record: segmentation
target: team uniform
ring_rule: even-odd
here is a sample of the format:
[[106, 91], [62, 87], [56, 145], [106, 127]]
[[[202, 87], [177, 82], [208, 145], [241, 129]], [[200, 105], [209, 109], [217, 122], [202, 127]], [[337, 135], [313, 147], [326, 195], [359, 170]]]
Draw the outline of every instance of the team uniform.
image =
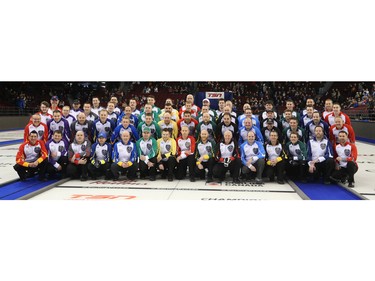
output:
[[[62, 139], [58, 142], [56, 142], [52, 139], [46, 143], [46, 147], [48, 155], [48, 161], [47, 165], [46, 170], [50, 177], [54, 176], [58, 171], [58, 169], [61, 165], [62, 170], [61, 171], [62, 178], [65, 178], [66, 174], [66, 170], [68, 163], [68, 154], [69, 142], [64, 139]], [[52, 156], [52, 154], [56, 154], [56, 156]]]
[[[136, 129], [138, 126], [138, 119], [135, 115], [131, 114], [130, 114], [129, 118], [130, 124], [134, 126]], [[125, 112], [122, 112], [120, 116], [118, 117], [116, 125], [119, 126], [117, 125], [121, 124], [121, 122], [123, 117], [126, 116]]]
[[115, 129], [115, 123], [114, 123], [109, 119], [106, 120], [106, 122], [102, 123], [103, 122], [99, 119], [97, 119], [97, 120], [93, 122], [93, 137], [96, 142], [97, 139], [99, 134], [101, 133], [105, 133], [107, 137], [107, 141], [109, 141], [110, 137]]
[[217, 162], [214, 167], [213, 172], [214, 177], [219, 179], [222, 182], [225, 178], [225, 173], [229, 170], [232, 175], [234, 183], [239, 181], [239, 177], [241, 165], [240, 155], [238, 149], [236, 141], [232, 138], [231, 142], [229, 144], [225, 144], [224, 140], [219, 143], [217, 149], [216, 160]]
[[112, 144], [117, 141], [121, 141], [121, 136], [122, 132], [127, 131], [130, 133], [130, 140], [134, 142], [138, 141], [140, 137], [136, 129], [133, 125], [129, 124], [127, 128], [126, 128], [121, 124], [117, 126], [114, 131], [110, 138], [110, 140]]
[[[242, 174], [247, 180], [251, 179], [254, 173], [250, 169], [251, 165], [256, 168], [256, 181], [261, 183], [262, 175], [265, 165], [265, 152], [264, 147], [262, 142], [258, 141], [254, 141], [252, 144], [247, 141], [240, 146], [240, 150], [242, 166]], [[248, 164], [251, 157], [252, 159], [251, 164]]]
[[189, 168], [189, 172], [190, 180], [193, 181], [195, 180], [194, 174], [195, 164], [194, 154], [195, 150], [195, 146], [196, 142], [194, 137], [190, 136], [189, 135], [185, 141], [182, 137], [177, 138], [176, 142], [177, 146], [177, 157], [181, 157], [177, 165], [177, 169], [176, 178], [180, 180], [185, 178], [187, 169], [188, 166]]
[[162, 131], [165, 127], [166, 128], [170, 131], [170, 135], [175, 139], [177, 139], [178, 135], [178, 130], [177, 123], [175, 121], [171, 120], [169, 124], [167, 124], [163, 121], [165, 120], [162, 120], [158, 122], [158, 125]]
[[181, 119], [177, 122], [178, 130], [181, 131], [181, 127], [186, 126], [188, 126], [189, 130], [189, 135], [191, 136], [195, 136], [195, 130], [198, 125], [198, 121], [196, 119], [192, 118], [191, 119], [190, 123], [186, 123], [184, 119]]
[[261, 133], [263, 137], [264, 142], [269, 142], [270, 140], [270, 134], [272, 131], [276, 131], [278, 134], [278, 141], [281, 142], [282, 142], [282, 135], [280, 130], [279, 129], [279, 128], [273, 126], [271, 129], [269, 129], [266, 127], [262, 128]]
[[143, 130], [146, 126], [147, 127], [149, 128], [151, 132], [151, 136], [157, 139], [161, 137], [161, 130], [158, 124], [154, 121], [152, 121], [151, 124], [147, 125], [145, 122], [141, 122], [138, 126], [137, 130], [138, 130], [139, 135], [142, 135]]
[[210, 141], [214, 141], [216, 138], [215, 134], [217, 127], [215, 123], [211, 121], [209, 122], [200, 122], [197, 127], [195, 137], [198, 141], [201, 131], [203, 130], [207, 130], [209, 135], [208, 138]]
[[329, 135], [329, 126], [325, 121], [321, 120], [316, 124], [314, 124], [316, 123], [312, 120], [308, 122], [305, 127], [306, 133], [306, 137], [307, 139], [311, 139], [315, 137], [315, 130], [316, 126], [320, 126], [323, 127], [323, 132], [326, 138], [327, 137], [328, 139]]
[[290, 141], [290, 135], [293, 131], [294, 132], [298, 134], [298, 139], [303, 142], [305, 142], [306, 138], [306, 133], [305, 129], [301, 128], [302, 127], [298, 127], [296, 128], [298, 129], [294, 130], [290, 127], [285, 129], [284, 129], [282, 134], [284, 138], [283, 141], [285, 143], [291, 142]]
[[262, 143], [264, 142], [262, 133], [261, 132], [258, 128], [253, 125], [251, 128], [249, 128], [243, 127], [239, 132], [239, 144], [240, 146], [245, 142], [247, 141], [247, 137], [249, 132], [251, 131], [254, 132], [255, 136], [255, 140], [260, 142]]
[[[113, 175], [114, 181], [119, 179], [120, 172], [127, 173], [127, 177], [130, 181], [136, 179], [137, 175], [136, 176], [137, 168], [137, 154], [135, 142], [129, 141], [125, 144], [122, 140], [114, 144], [113, 154], [112, 158], [113, 162], [111, 166], [111, 170]], [[123, 169], [122, 164], [127, 162], [129, 166]]]
[[[47, 125], [47, 122], [52, 119], [53, 119], [53, 116], [52, 115], [48, 113], [44, 114], [41, 112], [36, 112], [38, 113], [34, 113], [40, 116], [41, 118], [41, 123], [43, 123]], [[31, 122], [31, 118], [32, 118], [31, 116], [30, 120]]]
[[[150, 177], [150, 180], [155, 180], [156, 175], [157, 155], [158, 154], [157, 141], [153, 138], [152, 137], [147, 140], [143, 139], [145, 138], [140, 138], [136, 143], [137, 152], [139, 157], [143, 155], [147, 158], [144, 160], [139, 159], [139, 163], [140, 179], [144, 179], [147, 175]], [[154, 164], [154, 166], [150, 167], [147, 164], [150, 162]]]
[[[243, 128], [245, 126], [244, 123], [245, 119], [247, 118], [246, 115], [243, 114], [238, 117], [238, 125], [239, 129]], [[252, 124], [252, 125], [256, 127], [260, 130], [261, 130], [260, 122], [259, 122], [258, 118], [253, 115], [251, 116]]]
[[32, 124], [34, 123], [31, 122], [27, 124], [24, 130], [24, 140], [25, 142], [28, 141], [28, 137], [31, 131], [36, 131], [38, 135], [38, 140], [41, 140], [45, 142], [46, 143], [48, 139], [48, 129], [47, 125], [41, 122], [38, 127]]
[[115, 124], [119, 123], [118, 122], [118, 114], [114, 111], [111, 113], [108, 112], [108, 119], [109, 119]]
[[[333, 112], [332, 112], [325, 117], [324, 121], [330, 125], [328, 126], [331, 126], [335, 125], [335, 117], [336, 117]], [[337, 115], [342, 118], [344, 122], [344, 124], [352, 126], [351, 125], [351, 121], [348, 115], [342, 112], [339, 113], [341, 114]]]
[[100, 106], [100, 107], [97, 108], [93, 107], [91, 109], [92, 112], [98, 116], [100, 115], [100, 111], [104, 109], [104, 108]]
[[92, 112], [91, 112], [87, 115], [86, 116], [86, 120], [91, 121], [93, 122], [99, 118], [100, 117], [96, 114]]
[[228, 125], [224, 124], [224, 122], [220, 123], [219, 123], [216, 129], [216, 133], [217, 141], [220, 141], [223, 137], [225, 132], [227, 131], [231, 131], [233, 135], [234, 138], [237, 139], [238, 133], [238, 125], [232, 122]]
[[83, 131], [85, 135], [85, 139], [86, 137], [91, 142], [93, 139], [93, 125], [92, 121], [84, 120], [86, 121], [82, 124], [77, 120], [75, 121], [74, 121], [70, 127], [71, 134], [71, 138], [69, 139], [74, 140], [75, 138], [75, 134], [76, 136], [77, 131]]
[[75, 118], [77, 121], [77, 117], [79, 113], [83, 112], [84, 111], [80, 108], [76, 110], [75, 109], [71, 109], [69, 112], [69, 114]]
[[76, 119], [73, 115], [69, 114], [66, 116], [62, 115], [62, 118], [68, 121], [69, 127], [70, 127], [73, 122], [77, 120]]
[[[44, 142], [38, 139], [34, 145], [27, 141], [21, 144], [18, 150], [16, 157], [16, 163], [13, 167], [18, 174], [21, 180], [22, 181], [26, 180], [27, 175], [31, 176], [38, 172], [38, 180], [44, 180], [46, 171], [47, 160], [47, 151]], [[31, 167], [28, 165], [36, 161], [39, 163], [37, 167]]]
[[334, 168], [333, 151], [332, 146], [328, 139], [324, 138], [319, 142], [315, 137], [307, 142], [307, 150], [308, 154], [307, 155], [308, 165], [311, 166], [310, 162], [314, 160], [318, 159], [318, 161], [315, 165], [316, 169], [313, 174], [314, 178], [318, 178], [321, 172], [324, 178], [324, 182], [328, 183], [332, 172]]
[[162, 172], [162, 179], [165, 179], [168, 172], [168, 180], [171, 181], [173, 180], [174, 171], [177, 163], [176, 161], [177, 147], [176, 142], [173, 138], [169, 138], [166, 142], [161, 138], [157, 140], [158, 152], [158, 158], [161, 158], [160, 162], [159, 162], [163, 167], [164, 168]]
[[49, 134], [48, 135], [48, 139], [51, 139], [54, 132], [55, 131], [57, 130], [62, 132], [62, 138], [68, 142], [70, 141], [70, 138], [71, 134], [68, 121], [62, 118], [60, 120], [56, 122], [54, 119], [49, 120], [47, 123], [48, 130]]
[[306, 127], [307, 123], [311, 122], [312, 120], [313, 122], [312, 116], [310, 117], [306, 114], [307, 115], [303, 115], [300, 120], [300, 127], [304, 128], [306, 131]]
[[[289, 178], [294, 178], [299, 179], [305, 182], [306, 181], [307, 165], [307, 151], [305, 143], [301, 142], [302, 141], [298, 141], [294, 144], [291, 142], [286, 143], [285, 148], [288, 160], [287, 162], [286, 169], [287, 174]], [[296, 168], [297, 170], [298, 168], [298, 174], [297, 172]], [[297, 177], [294, 176], [297, 175]]]
[[[205, 143], [201, 140], [196, 143], [195, 156], [196, 165], [195, 172], [196, 176], [203, 180], [205, 179], [205, 169], [208, 169], [207, 177], [207, 181], [211, 182], [213, 179], [213, 168], [215, 163], [216, 143], [212, 140], [208, 140], [207, 139]], [[203, 169], [198, 168], [199, 164], [203, 165]], [[199, 160], [202, 156], [204, 160], [200, 161]]]
[[[80, 174], [81, 176], [81, 180], [86, 180], [88, 175], [87, 164], [80, 164], [77, 162], [81, 159], [88, 159], [90, 158], [91, 150], [91, 143], [89, 140], [85, 140], [82, 144], [78, 144], [75, 139], [70, 145], [68, 151], [68, 157], [69, 163], [67, 167], [67, 177], [78, 178]], [[72, 161], [74, 157], [74, 161], [72, 163]]]
[[344, 145], [340, 144], [334, 144], [334, 152], [335, 158], [340, 157], [342, 161], [336, 161], [339, 169], [334, 171], [332, 175], [333, 179], [338, 179], [344, 181], [348, 179], [349, 184], [354, 183], [354, 175], [358, 170], [358, 164], [356, 163], [358, 154], [356, 144], [347, 142]]
[[[266, 157], [265, 155], [266, 168], [266, 172], [271, 182], [274, 181], [275, 176], [276, 174], [278, 183], [283, 183], [284, 179], [285, 168], [285, 164], [287, 157], [284, 148], [280, 142], [278, 141], [275, 145], [271, 144], [271, 142], [265, 144], [265, 149]], [[276, 160], [278, 163], [274, 166], [271, 165], [271, 160]]]
[[344, 124], [343, 123], [343, 127], [341, 129], [337, 129], [336, 125], [331, 126], [329, 130], [329, 138], [332, 143], [332, 144], [339, 143], [338, 138], [338, 136], [339, 132], [344, 131], [348, 134], [348, 138], [351, 143], [355, 143], [355, 134], [353, 129], [352, 126]]
[[112, 149], [112, 144], [105, 142], [102, 146], [99, 142], [95, 142], [92, 146], [91, 148], [90, 161], [88, 165], [88, 171], [93, 180], [102, 175], [104, 175], [106, 180], [110, 179], [112, 175], [110, 169]]

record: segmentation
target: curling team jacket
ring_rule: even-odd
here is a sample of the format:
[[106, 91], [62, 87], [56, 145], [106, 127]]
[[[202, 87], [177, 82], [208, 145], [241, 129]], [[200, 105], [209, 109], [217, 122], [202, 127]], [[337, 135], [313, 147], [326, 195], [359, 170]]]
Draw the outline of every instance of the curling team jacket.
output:
[[314, 160], [316, 159], [320, 160], [317, 162], [322, 162], [328, 159], [329, 158], [333, 158], [333, 151], [332, 146], [330, 142], [327, 138], [324, 137], [321, 141], [319, 141], [315, 138], [312, 139], [307, 142], [307, 150], [308, 160], [309, 162]]
[[356, 145], [352, 143], [347, 142], [343, 145], [339, 144], [335, 144], [334, 147], [334, 153], [335, 159], [340, 156], [341, 160], [340, 162], [336, 160], [340, 167], [345, 168], [347, 167], [348, 162], [349, 162], [353, 161], [358, 168], [358, 166], [356, 162], [357, 160], [357, 149]]
[[126, 143], [122, 142], [124, 141], [120, 141], [114, 144], [112, 159], [112, 161], [120, 166], [125, 162], [128, 162], [129, 166], [130, 166], [135, 163], [136, 163], [137, 157], [136, 145], [133, 141], [129, 141]]
[[225, 159], [229, 158], [232, 161], [237, 158], [240, 158], [240, 153], [239, 155], [238, 147], [237, 143], [234, 138], [232, 138], [229, 144], [225, 144], [224, 140], [221, 141], [218, 146], [216, 156], [216, 160], [220, 163], [224, 163]]
[[80, 144], [77, 143], [75, 139], [74, 142], [70, 144], [68, 151], [68, 158], [70, 163], [73, 157], [75, 158], [74, 163], [74, 164], [78, 165], [78, 162], [80, 159], [89, 158], [91, 153], [91, 142], [88, 140], [84, 140], [84, 142]]
[[215, 157], [216, 149], [216, 145], [215, 141], [207, 139], [206, 143], [203, 143], [202, 140], [200, 140], [196, 143], [195, 156], [196, 160], [203, 156], [203, 161], [201, 162], [207, 162], [210, 158], [214, 158]]
[[[54, 166], [57, 169], [60, 165], [56, 162], [62, 157], [67, 156], [68, 152], [69, 144], [65, 139], [62, 139], [58, 142], [56, 142], [52, 139], [46, 143], [46, 147], [48, 154], [48, 162]], [[56, 153], [56, 157], [52, 157], [52, 153]]]
[[243, 165], [248, 166], [247, 163], [251, 157], [252, 159], [251, 165], [252, 164], [256, 163], [259, 159], [261, 159], [265, 158], [265, 152], [263, 144], [259, 141], [255, 141], [251, 144], [247, 141], [240, 146], [241, 157], [241, 161]]
[[92, 160], [96, 160], [100, 162], [102, 164], [108, 163], [111, 159], [112, 149], [112, 145], [106, 142], [102, 145], [99, 144], [99, 142], [95, 142], [92, 146], [91, 148], [91, 152], [90, 159]]
[[47, 122], [48, 132], [49, 130], [48, 139], [51, 139], [54, 132], [54, 131], [58, 130], [62, 132], [62, 137], [69, 142], [70, 140], [71, 135], [69, 126], [69, 122], [66, 119], [62, 118], [60, 120], [56, 122], [54, 119], [52, 119]]
[[288, 158], [295, 161], [306, 161], [307, 159], [307, 152], [305, 143], [302, 142], [298, 140], [294, 145], [292, 142], [288, 142], [285, 147]]
[[48, 139], [48, 129], [47, 125], [41, 122], [39, 125], [40, 126], [33, 126], [35, 125], [31, 122], [29, 122], [26, 126], [24, 130], [24, 142], [26, 142], [28, 141], [28, 137], [31, 131], [36, 131], [38, 135], [38, 140], [42, 140], [46, 143]]
[[181, 159], [184, 159], [191, 155], [194, 155], [195, 151], [195, 147], [196, 143], [195, 138], [191, 136], [188, 136], [186, 140], [185, 140], [181, 137], [178, 138], [176, 142], [177, 146], [177, 156], [181, 156]]
[[161, 157], [163, 162], [168, 160], [170, 156], [175, 157], [177, 153], [177, 149], [176, 140], [172, 138], [170, 138], [166, 141], [163, 140], [163, 138], [161, 138], [157, 140], [158, 150], [158, 157]]
[[142, 138], [137, 141], [136, 144], [137, 152], [138, 156], [142, 156], [140, 155], [146, 156], [146, 160], [144, 161], [147, 165], [149, 159], [150, 159], [157, 156], [158, 152], [158, 150], [157, 141], [152, 137], [147, 140], [147, 141]]
[[43, 162], [47, 157], [47, 151], [43, 141], [37, 140], [35, 144], [33, 145], [28, 141], [21, 144], [17, 153], [16, 158], [16, 163], [24, 167], [28, 167], [30, 162], [31, 163], [32, 163], [36, 161], [39, 163]]

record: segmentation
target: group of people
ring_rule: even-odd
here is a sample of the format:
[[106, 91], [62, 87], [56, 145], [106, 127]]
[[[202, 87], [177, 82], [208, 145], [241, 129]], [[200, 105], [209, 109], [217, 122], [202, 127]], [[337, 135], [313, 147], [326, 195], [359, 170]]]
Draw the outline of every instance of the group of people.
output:
[[192, 183], [197, 179], [209, 181], [224, 181], [228, 173], [234, 182], [251, 181], [262, 184], [264, 177], [283, 185], [287, 178], [305, 182], [318, 180], [322, 175], [324, 184], [335, 182], [348, 182], [349, 187], [354, 187], [354, 174], [358, 171], [355, 134], [348, 116], [341, 111], [341, 105], [327, 98], [323, 112], [316, 111], [313, 98], [307, 98], [305, 109], [297, 111], [292, 100], [286, 101], [286, 110], [277, 113], [271, 100], [265, 102], [265, 111], [256, 116], [252, 114], [251, 104], [246, 103], [242, 106], [243, 114], [236, 113], [230, 100], [218, 100], [218, 109], [210, 108], [210, 99], [203, 99], [201, 108], [194, 104], [194, 96], [188, 93], [184, 106], [178, 110], [174, 108], [171, 99], [166, 99], [164, 108], [160, 109], [155, 104], [155, 96], [149, 95], [145, 106], [138, 109], [136, 100], [130, 99], [128, 104], [121, 109], [115, 96], [103, 108], [98, 97], [94, 97], [82, 105], [79, 100], [74, 100], [71, 106], [58, 107], [59, 101], [58, 96], [53, 96], [49, 102], [43, 101], [40, 105], [40, 111], [34, 114], [25, 128], [24, 141], [17, 154], [15, 169], [22, 181], [38, 172], [40, 181], [54, 176], [79, 178], [83, 181], [104, 176], [106, 180], [118, 180], [122, 174], [130, 180], [147, 178], [152, 181], [156, 180], [158, 174], [169, 181], [176, 179], [181, 180], [188, 177]]

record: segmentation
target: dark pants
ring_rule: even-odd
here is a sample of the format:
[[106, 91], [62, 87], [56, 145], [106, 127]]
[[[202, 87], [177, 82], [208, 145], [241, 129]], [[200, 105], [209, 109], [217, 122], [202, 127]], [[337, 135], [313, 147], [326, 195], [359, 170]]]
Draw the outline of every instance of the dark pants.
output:
[[273, 181], [276, 174], [277, 178], [277, 180], [280, 181], [284, 180], [285, 166], [285, 160], [283, 160], [279, 162], [274, 166], [267, 165], [266, 173], [267, 175], [270, 179], [270, 181]]
[[88, 171], [91, 177], [94, 179], [103, 175], [104, 175], [106, 179], [107, 179], [111, 178], [112, 174], [110, 168], [110, 163], [106, 162], [105, 164], [100, 164], [99, 167], [95, 167], [91, 162], [88, 165]]
[[77, 165], [72, 163], [69, 163], [67, 167], [67, 172], [66, 170], [67, 177], [71, 177], [72, 179], [76, 179], [80, 177], [80, 176], [86, 178], [87, 178], [88, 174], [87, 165], [88, 167], [87, 163], [85, 164], [81, 164]]
[[174, 173], [175, 169], [175, 168], [177, 164], [176, 158], [174, 156], [170, 156], [167, 161], [160, 161], [159, 164], [162, 164], [164, 168], [164, 169], [162, 172], [162, 176], [163, 178], [166, 177], [167, 173], [169, 178], [173, 178]]
[[185, 178], [186, 177], [187, 167], [189, 167], [189, 174], [190, 178], [194, 178], [195, 160], [194, 155], [189, 155], [187, 158], [183, 159], [180, 160], [177, 165], [176, 179], [181, 180]]
[[213, 175], [215, 178], [219, 178], [222, 182], [225, 178], [225, 175], [228, 170], [229, 170], [233, 177], [233, 179], [239, 179], [239, 177], [241, 166], [241, 160], [238, 158], [235, 159], [229, 163], [228, 167], [226, 167], [225, 168], [224, 163], [216, 163], [213, 169]]
[[333, 158], [328, 158], [328, 159], [322, 162], [316, 163], [315, 164], [316, 169], [313, 174], [313, 177], [316, 179], [320, 177], [320, 174], [322, 174], [324, 179], [324, 181], [330, 181], [329, 177], [330, 177], [334, 169], [335, 165]]
[[26, 180], [27, 174], [31, 174], [32, 175], [36, 173], [38, 173], [38, 179], [43, 179], [45, 178], [47, 162], [47, 159], [44, 159], [37, 167], [31, 168], [33, 167], [25, 167], [16, 163], [13, 167], [14, 169], [18, 174], [21, 180]]
[[251, 164], [256, 168], [256, 172], [252, 172], [248, 167], [243, 165], [242, 168], [242, 173], [246, 178], [248, 181], [254, 175], [256, 175], [256, 178], [261, 179], [262, 179], [262, 175], [264, 170], [265, 165], [265, 161], [262, 157], [262, 159], [258, 159], [254, 164]]
[[304, 180], [306, 179], [307, 169], [307, 161], [299, 160], [292, 160], [292, 162], [287, 162], [286, 168], [286, 172], [289, 178], [295, 180]]
[[345, 168], [341, 167], [340, 170], [334, 170], [331, 176], [337, 179], [343, 179], [346, 177], [348, 177], [348, 182], [353, 183], [354, 181], [354, 174], [358, 171], [358, 167], [357, 166], [354, 162], [351, 161], [347, 163], [347, 167]]
[[143, 178], [146, 176], [155, 177], [156, 175], [156, 168], [157, 158], [156, 156], [154, 157], [149, 159], [150, 162], [154, 163], [154, 165], [153, 167], [149, 167], [144, 161], [140, 160], [139, 159], [139, 163], [140, 177]]
[[195, 175], [201, 179], [205, 179], [205, 170], [207, 167], [208, 171], [207, 175], [208, 179], [212, 179], [213, 175], [213, 168], [215, 164], [215, 162], [214, 158], [210, 157], [208, 161], [204, 162], [201, 162], [203, 168], [201, 171], [196, 165], [195, 170]]
[[115, 180], [119, 179], [120, 171], [123, 174], [127, 173], [127, 177], [129, 180], [133, 180], [136, 179], [137, 175], [136, 176], [137, 168], [137, 163], [135, 163], [131, 166], [127, 168], [120, 167], [117, 163], [112, 163], [111, 167], [111, 171]]
[[68, 163], [68, 157], [66, 156], [61, 156], [57, 162], [57, 163], [61, 165], [62, 169], [63, 170], [59, 171], [49, 162], [47, 164], [46, 171], [49, 175], [49, 177], [53, 177], [54, 176], [58, 173], [61, 173], [62, 178], [65, 178], [66, 176], [66, 171]]

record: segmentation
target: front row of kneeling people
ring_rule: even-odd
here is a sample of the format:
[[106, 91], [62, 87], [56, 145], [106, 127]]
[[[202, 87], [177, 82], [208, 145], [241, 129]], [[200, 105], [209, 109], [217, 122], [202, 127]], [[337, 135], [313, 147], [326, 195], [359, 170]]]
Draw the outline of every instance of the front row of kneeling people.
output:
[[208, 130], [201, 130], [198, 141], [190, 135], [188, 126], [181, 126], [181, 136], [175, 140], [168, 129], [163, 129], [161, 138], [157, 140], [151, 136], [151, 130], [147, 127], [143, 130], [141, 138], [136, 142], [132, 141], [130, 131], [123, 131], [120, 135], [120, 140], [112, 145], [107, 142], [108, 136], [104, 133], [100, 133], [95, 143], [91, 144], [83, 131], [78, 131], [73, 142], [69, 145], [63, 137], [63, 132], [57, 130], [53, 132], [52, 138], [46, 144], [38, 139], [37, 131], [31, 131], [26, 142], [21, 145], [17, 154], [15, 169], [22, 181], [38, 172], [39, 180], [46, 180], [46, 174], [51, 177], [58, 173], [63, 177], [79, 178], [84, 181], [90, 176], [93, 180], [103, 175], [107, 179], [118, 180], [121, 174], [126, 175], [129, 180], [137, 179], [138, 170], [140, 179], [148, 178], [152, 181], [156, 180], [157, 172], [161, 173], [161, 178], [172, 182], [174, 178], [181, 180], [186, 177], [188, 168], [190, 181], [194, 182], [196, 177], [209, 183], [215, 180], [223, 181], [228, 171], [234, 182], [240, 182], [240, 178], [244, 180], [253, 180], [257, 183], [263, 183], [262, 177], [268, 177], [271, 182], [277, 179], [278, 184], [283, 184], [286, 176], [291, 179], [306, 182], [308, 178], [315, 181], [322, 175], [325, 184], [340, 181], [344, 182], [348, 181], [350, 188], [354, 186], [354, 174], [358, 171], [356, 146], [348, 141], [348, 133], [344, 131], [338, 132], [338, 143], [332, 147], [331, 143], [324, 135], [324, 128], [316, 125], [315, 132], [315, 138], [308, 140], [306, 144], [299, 140], [298, 133], [292, 132], [289, 136], [289, 141], [284, 145], [279, 141], [280, 137], [278, 131], [271, 131], [269, 135], [269, 141], [264, 144], [256, 139], [256, 134], [252, 131], [247, 132], [247, 140], [239, 146], [231, 131], [226, 131], [222, 140], [216, 144], [209, 135]]

